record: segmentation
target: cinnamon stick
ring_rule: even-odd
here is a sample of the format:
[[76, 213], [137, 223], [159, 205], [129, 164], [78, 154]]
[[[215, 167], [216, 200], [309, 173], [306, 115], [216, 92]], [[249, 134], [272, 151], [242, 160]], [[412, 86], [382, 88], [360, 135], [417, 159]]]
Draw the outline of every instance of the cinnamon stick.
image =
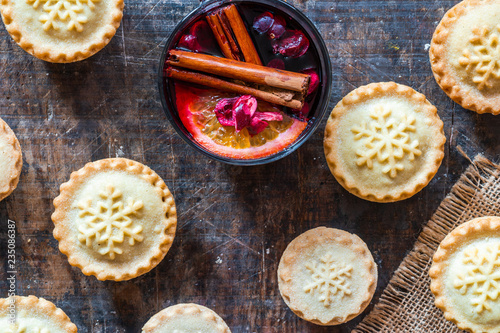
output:
[[178, 50], [170, 50], [167, 62], [170, 66], [175, 66], [193, 70], [251, 83], [298, 92], [302, 95], [305, 96], [309, 87], [310, 79], [309, 75], [281, 70], [233, 60], [196, 53]]
[[258, 65], [263, 65], [257, 51], [236, 6], [233, 4], [224, 8], [223, 10], [231, 26], [233, 32], [240, 47], [240, 49], [244, 56], [245, 62], [252, 63]]
[[220, 47], [222, 52], [226, 58], [237, 60], [241, 60], [240, 54], [234, 52], [232, 47], [232, 42], [229, 41], [227, 35], [226, 37], [225, 31], [219, 19], [216, 14], [207, 15], [207, 21], [212, 30], [215, 37]]
[[[222, 11], [217, 11], [216, 16], [220, 23], [223, 29], [223, 31], [229, 42], [231, 49], [235, 54], [239, 54], [240, 50], [236, 40], [232, 33], [231, 26], [227, 19]], [[244, 59], [239, 58], [242, 60]]]
[[258, 89], [241, 84], [231, 82], [212, 76], [200, 73], [172, 67], [166, 69], [165, 74], [167, 77], [196, 84], [198, 84], [226, 91], [234, 92], [240, 94], [247, 94], [252, 95], [257, 98], [268, 102], [289, 107], [295, 109], [302, 109], [304, 102], [304, 96], [299, 93], [294, 93], [289, 91], [271, 88], [263, 90]]
[[243, 61], [259, 65], [263, 65], [251, 38], [241, 17], [235, 5], [232, 4], [207, 15], [207, 21], [212, 30], [224, 56], [230, 59]]

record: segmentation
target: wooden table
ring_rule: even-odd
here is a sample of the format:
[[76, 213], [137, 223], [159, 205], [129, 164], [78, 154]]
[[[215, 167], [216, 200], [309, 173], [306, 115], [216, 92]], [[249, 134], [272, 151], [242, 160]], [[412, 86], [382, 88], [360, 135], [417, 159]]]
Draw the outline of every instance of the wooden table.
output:
[[[322, 143], [324, 123], [308, 142], [289, 157], [268, 165], [244, 168], [214, 162], [191, 149], [173, 130], [162, 111], [156, 84], [158, 60], [164, 43], [178, 21], [198, 5], [198, 0], [128, 0], [121, 27], [109, 45], [95, 56], [85, 61], [65, 65], [45, 63], [28, 55], [15, 44], [2, 26], [0, 30], [0, 66], [1, 78], [0, 116], [16, 131], [24, 152], [23, 174], [18, 189], [0, 204], [0, 259], [7, 253], [7, 218], [17, 222], [17, 291], [20, 296], [32, 294], [52, 300], [67, 313], [82, 332], [138, 332], [151, 315], [168, 306], [181, 302], [196, 302], [212, 308], [223, 317], [234, 332], [349, 332], [363, 316], [337, 328], [322, 328], [299, 319], [283, 303], [277, 287], [276, 271], [281, 254], [288, 243], [302, 232], [317, 226], [330, 226], [356, 233], [367, 242], [379, 266], [379, 281], [374, 303], [427, 221], [469, 162], [456, 149], [459, 144], [470, 157], [480, 152], [495, 160], [500, 152], [498, 133], [500, 116], [478, 115], [454, 104], [437, 86], [431, 72], [427, 52], [433, 30], [444, 13], [457, 2], [412, 0], [290, 1], [308, 15], [321, 31], [330, 51], [333, 68], [332, 108], [347, 92], [361, 85], [378, 81], [394, 81], [411, 86], [426, 95], [437, 107], [444, 123], [447, 140], [445, 160], [433, 181], [418, 195], [399, 203], [379, 204], [364, 201], [344, 191], [330, 173], [325, 162]], [[72, 267], [58, 250], [50, 218], [53, 198], [59, 194], [58, 186], [87, 162], [108, 157], [128, 157], [147, 164], [160, 174], [174, 194], [178, 210], [178, 232], [172, 248], [162, 263], [150, 273], [127, 282], [101, 282]], [[7, 296], [6, 259], [0, 274], [0, 295]]]

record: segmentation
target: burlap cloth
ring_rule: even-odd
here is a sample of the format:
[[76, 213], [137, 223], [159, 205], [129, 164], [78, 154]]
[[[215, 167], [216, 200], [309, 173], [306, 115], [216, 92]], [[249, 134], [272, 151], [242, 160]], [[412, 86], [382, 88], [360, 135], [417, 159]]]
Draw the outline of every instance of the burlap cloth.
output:
[[378, 303], [370, 314], [354, 329], [352, 333], [383, 332], [463, 332], [453, 324], [445, 320], [440, 310], [434, 306], [434, 298], [429, 288], [430, 282], [428, 271], [432, 262], [432, 257], [442, 239], [457, 226], [476, 217], [492, 215], [500, 215], [500, 166], [493, 163], [481, 156], [477, 156], [461, 177], [441, 204], [420, 235], [412, 251], [407, 255], [384, 291]]

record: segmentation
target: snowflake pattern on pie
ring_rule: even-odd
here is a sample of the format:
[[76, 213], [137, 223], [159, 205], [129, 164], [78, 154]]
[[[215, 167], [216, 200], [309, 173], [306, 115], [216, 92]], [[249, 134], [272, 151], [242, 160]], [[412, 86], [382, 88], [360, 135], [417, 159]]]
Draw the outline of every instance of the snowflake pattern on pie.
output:
[[475, 297], [471, 298], [470, 302], [476, 312], [479, 314], [486, 310], [491, 310], [490, 301], [500, 301], [499, 295], [500, 293], [500, 244], [497, 245], [477, 246], [470, 248], [464, 251], [464, 256], [462, 260], [464, 267], [453, 282], [454, 287], [458, 289], [462, 295], [470, 291]]
[[7, 329], [6, 333], [50, 333], [50, 332], [47, 328], [43, 328], [35, 327], [31, 329], [31, 330], [27, 328], [27, 326], [23, 324], [18, 324], [20, 325], [15, 325], [16, 326], [15, 328], [13, 324], [8, 328]]
[[122, 193], [113, 186], [108, 184], [105, 191], [101, 192], [94, 208], [91, 199], [79, 202], [77, 206], [80, 211], [78, 216], [84, 221], [78, 227], [79, 232], [78, 239], [88, 247], [95, 246], [99, 248], [98, 252], [102, 255], [108, 255], [110, 259], [115, 259], [116, 254], [122, 254], [123, 250], [119, 246], [128, 236], [128, 242], [132, 247], [136, 242], [143, 242], [143, 237], [141, 234], [143, 229], [141, 225], [135, 225], [132, 217], [138, 216], [139, 212], [144, 206], [142, 201], [130, 199], [125, 204], [122, 199]]
[[394, 117], [390, 117], [392, 112], [390, 108], [387, 108], [382, 105], [377, 105], [370, 113], [371, 120], [368, 124], [364, 122], [359, 126], [354, 126], [351, 130], [355, 135], [355, 140], [363, 140], [363, 148], [356, 151], [358, 167], [365, 165], [372, 170], [374, 161], [376, 161], [383, 166], [382, 173], [387, 174], [392, 178], [396, 178], [398, 171], [404, 170], [404, 165], [398, 161], [407, 155], [409, 160], [413, 161], [415, 156], [419, 156], [423, 153], [418, 149], [419, 143], [417, 139], [410, 142], [409, 132], [416, 132], [415, 117], [403, 115], [399, 122]]
[[91, 10], [95, 10], [95, 3], [101, 0], [26, 0], [28, 4], [32, 5], [37, 10], [41, 5], [44, 13], [38, 18], [43, 24], [43, 28], [46, 32], [51, 29], [59, 30], [61, 25], [66, 24], [67, 31], [75, 30], [79, 32], [83, 31], [83, 24], [88, 22], [88, 18], [84, 12], [85, 7], [87, 7]]
[[351, 294], [350, 285], [348, 280], [351, 276], [352, 266], [336, 263], [334, 260], [333, 255], [327, 254], [321, 258], [319, 263], [309, 263], [305, 265], [306, 269], [311, 273], [312, 282], [308, 284], [304, 287], [304, 292], [313, 294], [317, 291], [319, 296], [318, 300], [323, 303], [324, 307], [329, 307], [332, 302], [335, 295], [339, 294], [341, 298]]
[[479, 90], [493, 87], [493, 79], [500, 79], [500, 24], [495, 29], [489, 29], [488, 27], [478, 28], [473, 31], [473, 36], [469, 41], [471, 48], [463, 50], [463, 55], [458, 62], [468, 72], [472, 72], [472, 79], [474, 83], [476, 83]]

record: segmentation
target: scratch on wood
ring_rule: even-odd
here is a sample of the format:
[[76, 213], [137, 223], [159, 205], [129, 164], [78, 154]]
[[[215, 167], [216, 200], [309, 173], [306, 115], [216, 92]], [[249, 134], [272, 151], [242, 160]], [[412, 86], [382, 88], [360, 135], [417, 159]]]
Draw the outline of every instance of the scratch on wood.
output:
[[[181, 214], [179, 217], [183, 217], [184, 216], [191, 211], [196, 208], [203, 203], [206, 203], [203, 201], [200, 202], [194, 205], [189, 209]], [[194, 219], [200, 215], [201, 215], [206, 211], [215, 205], [215, 202], [212, 202], [209, 206], [200, 212], [199, 212], [191, 219]], [[182, 229], [185, 225], [181, 227]]]
[[446, 191], [448, 186], [449, 172], [449, 168], [450, 158], [451, 148], [453, 144], [454, 132], [454, 120], [455, 114], [456, 104], [453, 104], [451, 118], [451, 122], [450, 133], [447, 152], [446, 157], [445, 155], [446, 161], [446, 165], [445, 180], [444, 178], [445, 186], [444, 185], [445, 192], [442, 194], [446, 195]]
[[145, 160], [144, 149], [144, 142], [142, 132], [142, 123], [140, 117], [139, 120], [139, 131], [140, 135], [141, 151], [141, 156], [143, 161]]
[[[72, 156], [74, 156], [70, 161], [66, 163], [61, 167], [57, 173], [58, 174], [67, 167], [67, 166], [72, 164], [80, 155], [86, 148], [90, 146], [95, 142], [99, 140], [104, 134], [105, 133], [101, 133], [98, 137], [93, 140], [81, 150], [75, 154]], [[91, 155], [92, 155], [103, 146], [103, 145], [107, 143], [105, 142], [99, 146], [95, 151], [93, 151]]]
[[173, 137], [171, 134], [170, 139], [171, 157], [171, 162], [172, 166], [170, 169], [172, 171], [172, 175], [173, 174], [171, 178], [172, 182], [172, 191], [175, 197], [176, 194], [175, 189], [175, 177], [176, 179], [175, 169], [173, 166], [177, 165], [176, 164], [175, 153], [174, 154], [173, 143]]
[[341, 76], [340, 75], [340, 80], [341, 78], [344, 82], [348, 83], [353, 89], [359, 88], [354, 84], [352, 83], [347, 79]]
[[216, 228], [216, 226], [210, 222], [205, 220], [201, 220], [205, 223], [208, 224], [212, 227], [218, 232], [234, 240], [235, 242], [251, 251], [253, 253], [259, 256], [260, 256], [260, 253], [261, 252], [257, 251], [238, 239], [225, 232], [220, 229]]
[[[358, 60], [365, 65], [374, 72], [380, 74], [386, 78], [390, 80], [392, 80], [390, 76], [380, 70], [375, 66], [365, 59], [348, 51], [344, 49], [339, 47], [339, 50], [344, 52], [351, 56], [353, 59], [357, 59]], [[366, 76], [368, 76], [368, 74], [362, 71], [356, 67], [349, 63], [346, 63], [350, 66], [362, 74]]]
[[421, 91], [426, 84], [432, 80], [433, 80], [433, 77], [429, 76], [416, 90], [419, 91]]
[[17, 77], [14, 81], [10, 86], [9, 90], [13, 90], [11, 89], [18, 83], [19, 79], [24, 72], [25, 72], [27, 68], [30, 64], [29, 62], [27, 63], [26, 64], [21, 71], [17, 73]]
[[136, 38], [129, 37], [125, 37], [126, 40], [129, 41], [144, 43], [146, 44], [157, 45], [157, 43], [148, 41], [146, 40], [144, 40]]
[[240, 280], [239, 279], [238, 284], [241, 284], [248, 281], [255, 276], [261, 273], [260, 271], [259, 271], [255, 273], [242, 280]]
[[127, 66], [127, 60], [126, 49], [124, 33], [124, 27], [122, 26], [121, 34], [122, 36], [123, 53], [124, 61], [124, 65]]
[[156, 7], [161, 1], [162, 0], [159, 0], [145, 15], [134, 27], [133, 30], [137, 30], [136, 29], [149, 15]]
[[140, 58], [143, 59], [148, 60], [146, 59], [145, 58], [159, 47], [170, 37], [168, 36], [164, 38], [158, 43], [154, 45], [156, 46], [151, 49], [145, 54]]
[[50, 89], [43, 97], [42, 100], [43, 100], [43, 104], [45, 107], [45, 111], [47, 115], [47, 120], [50, 121], [52, 120], [54, 116], [54, 112], [53, 108], [51, 104], [49, 104], [49, 100], [48, 96], [50, 95], [51, 91]]
[[89, 115], [96, 111], [97, 110], [101, 108], [105, 105], [106, 105], [107, 101], [105, 98], [100, 104], [99, 102], [99, 105], [91, 110], [92, 111], [88, 112]]
[[[264, 240], [262, 243], [262, 271], [264, 274], [266, 270], [265, 267], [265, 253], [266, 255]], [[262, 280], [262, 275], [261, 278]]]
[[77, 125], [75, 125], [71, 127], [65, 132], [65, 136], [67, 134], [74, 129]]
[[231, 239], [227, 241], [212, 248], [208, 250], [203, 252], [202, 255], [203, 256], [209, 253], [213, 252], [219, 248], [223, 247], [228, 244], [235, 241], [233, 240], [235, 239]]

